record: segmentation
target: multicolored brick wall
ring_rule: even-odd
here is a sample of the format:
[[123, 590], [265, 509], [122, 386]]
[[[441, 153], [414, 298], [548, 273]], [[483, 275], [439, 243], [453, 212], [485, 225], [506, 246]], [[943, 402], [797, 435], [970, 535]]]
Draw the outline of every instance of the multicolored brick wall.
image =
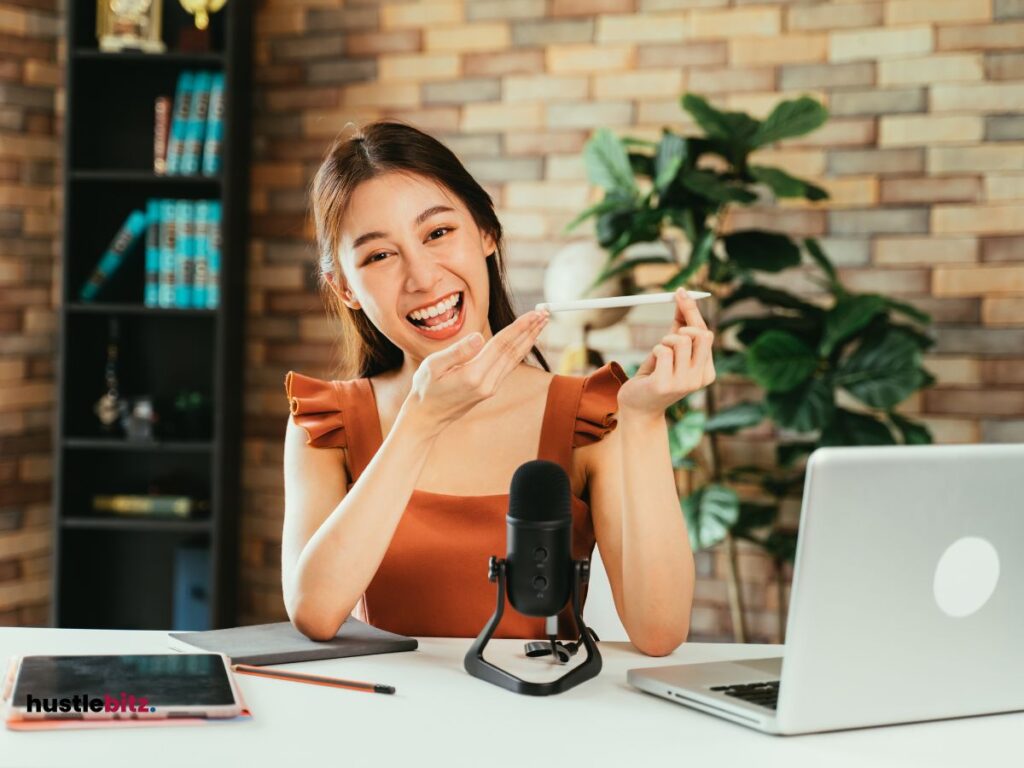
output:
[[[656, 139], [663, 125], [694, 131], [678, 104], [685, 89], [705, 95], [718, 105], [764, 115], [781, 99], [808, 92], [827, 104], [833, 117], [821, 131], [760, 152], [760, 160], [815, 180], [830, 191], [831, 201], [737, 210], [731, 227], [760, 226], [822, 239], [851, 289], [879, 291], [906, 299], [934, 315], [937, 344], [927, 361], [939, 384], [903, 405], [926, 422], [940, 442], [1024, 441], [1024, 3], [1019, 0], [892, 0], [868, 2], [794, 2], [733, 0], [436, 0], [429, 2], [267, 0], [258, 10], [255, 76], [257, 82], [246, 410], [242, 618], [254, 622], [284, 617], [279, 586], [282, 436], [287, 409], [280, 380], [288, 368], [328, 377], [335, 362], [332, 333], [315, 290], [306, 187], [328, 141], [348, 122], [394, 116], [410, 121], [448, 143], [492, 195], [507, 233], [510, 274], [520, 307], [530, 306], [540, 296], [545, 265], [566, 241], [561, 228], [596, 195], [587, 182], [580, 151], [593, 130], [604, 125], [622, 134]], [[739, 565], [751, 638], [775, 638], [778, 597], [771, 563], [751, 548], [740, 546]], [[701, 552], [692, 637], [730, 638], [724, 556]], [[665, 329], [652, 315], [634, 311], [630, 322], [593, 334], [590, 340], [610, 358], [624, 359], [654, 345]], [[755, 432], [723, 440], [727, 461], [771, 463], [771, 435]], [[555, 324], [545, 331], [543, 349], [555, 361], [571, 336]]]
[[57, 0], [22, 0], [0, 3], [0, 625], [46, 625], [48, 621], [51, 559], [51, 432], [55, 411], [56, 303], [60, 292], [57, 265], [57, 233], [59, 221], [55, 206], [59, 186], [57, 92], [62, 70], [57, 61], [60, 24]]

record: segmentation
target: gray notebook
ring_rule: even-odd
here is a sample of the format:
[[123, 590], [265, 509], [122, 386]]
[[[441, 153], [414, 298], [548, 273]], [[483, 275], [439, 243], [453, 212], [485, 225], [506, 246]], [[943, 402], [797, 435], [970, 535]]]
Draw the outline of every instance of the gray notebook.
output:
[[226, 653], [234, 664], [267, 665], [415, 650], [418, 646], [418, 640], [376, 628], [350, 616], [344, 623], [335, 637], [327, 641], [314, 641], [299, 632], [289, 621], [197, 632], [173, 632], [168, 635], [179, 642], [170, 644], [176, 650], [194, 651], [195, 649]]

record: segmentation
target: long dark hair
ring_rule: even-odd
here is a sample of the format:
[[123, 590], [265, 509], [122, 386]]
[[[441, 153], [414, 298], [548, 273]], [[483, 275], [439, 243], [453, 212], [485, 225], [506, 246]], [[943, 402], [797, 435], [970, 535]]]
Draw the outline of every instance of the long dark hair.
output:
[[[398, 119], [388, 119], [367, 124], [350, 135], [339, 135], [331, 144], [312, 182], [311, 195], [319, 257], [319, 284], [328, 312], [336, 315], [340, 321], [341, 361], [337, 377], [343, 380], [372, 376], [400, 367], [404, 353], [378, 330], [361, 310], [353, 310], [346, 306], [331, 287], [327, 277], [342, 275], [338, 249], [342, 218], [354, 191], [360, 183], [391, 171], [410, 172], [432, 179], [458, 196], [471, 214], [478, 228], [491, 236], [497, 248], [486, 260], [489, 282], [489, 325], [493, 335], [515, 320], [504, 264], [502, 227], [495, 213], [492, 198], [472, 177], [453, 152], [435, 138]], [[551, 370], [536, 346], [530, 350], [545, 371]]]

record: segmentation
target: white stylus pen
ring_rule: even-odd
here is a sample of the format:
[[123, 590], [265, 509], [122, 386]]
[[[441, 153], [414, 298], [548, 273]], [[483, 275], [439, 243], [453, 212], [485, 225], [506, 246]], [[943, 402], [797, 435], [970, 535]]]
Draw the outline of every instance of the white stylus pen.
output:
[[[645, 304], [666, 303], [675, 303], [676, 292], [659, 293], [643, 294], [587, 299], [559, 302], [543, 302], [536, 305], [535, 310], [547, 310], [551, 312], [633, 306]], [[696, 300], [710, 296], [709, 292], [695, 291], [687, 291], [688, 296]]]

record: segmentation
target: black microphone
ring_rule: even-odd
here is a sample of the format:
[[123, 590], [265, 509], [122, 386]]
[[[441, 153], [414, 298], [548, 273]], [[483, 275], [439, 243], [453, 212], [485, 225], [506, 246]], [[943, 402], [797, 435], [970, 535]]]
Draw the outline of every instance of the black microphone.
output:
[[571, 593], [572, 558], [571, 549], [572, 520], [571, 509], [571, 490], [568, 476], [559, 464], [544, 460], [534, 460], [521, 465], [513, 475], [510, 488], [509, 510], [507, 514], [507, 592], [509, 601], [517, 611], [528, 616], [556, 617], [569, 600]]

